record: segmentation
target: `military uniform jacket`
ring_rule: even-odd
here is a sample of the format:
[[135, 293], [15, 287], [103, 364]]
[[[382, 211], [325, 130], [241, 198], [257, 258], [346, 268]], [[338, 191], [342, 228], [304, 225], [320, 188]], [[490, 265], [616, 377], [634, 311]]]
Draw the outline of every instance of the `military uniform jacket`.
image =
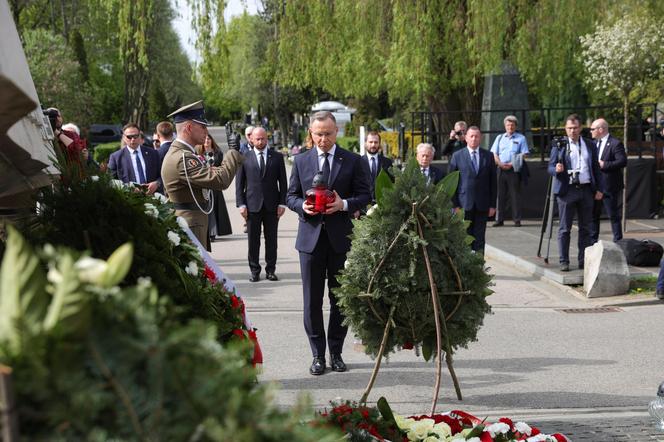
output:
[[[223, 161], [219, 167], [209, 167], [183, 143], [179, 140], [174, 140], [164, 159], [162, 165], [162, 178], [165, 189], [172, 203], [194, 203], [194, 195], [199, 205], [204, 208], [207, 204], [203, 196], [203, 189], [210, 189], [221, 191], [229, 187], [233, 180], [237, 170], [241, 165], [244, 159], [237, 151], [231, 150], [225, 155]], [[190, 191], [189, 184], [192, 186]]]

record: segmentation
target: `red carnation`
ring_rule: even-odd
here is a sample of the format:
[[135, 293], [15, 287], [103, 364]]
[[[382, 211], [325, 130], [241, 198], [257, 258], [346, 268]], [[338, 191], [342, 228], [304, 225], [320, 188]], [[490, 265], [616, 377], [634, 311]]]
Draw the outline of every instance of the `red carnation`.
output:
[[230, 298], [232, 306], [232, 308], [234, 308], [235, 309], [240, 307], [240, 303], [236, 295], [235, 294], [231, 294]]
[[512, 420], [508, 418], [504, 417], [499, 419], [499, 422], [507, 424], [510, 428], [511, 430], [514, 426], [514, 424]]
[[369, 419], [369, 412], [366, 408], [362, 408], [361, 410], [360, 408], [360, 412], [362, 416], [365, 420], [368, 419]]
[[402, 345], [402, 349], [406, 350], [410, 350], [413, 349], [414, 346], [412, 342], [406, 342]]
[[555, 438], [557, 442], [569, 442], [569, 438], [568, 440], [564, 435], [558, 433], [554, 433], [556, 434], [550, 435]]
[[206, 278], [212, 283], [213, 283], [217, 282], [217, 278], [215, 273], [210, 267], [206, 265], [203, 273]]
[[489, 432], [485, 431], [480, 435], [480, 441], [483, 442], [493, 442], [493, 438], [491, 436]]
[[531, 433], [530, 437], [535, 436], [541, 433], [541, 432], [538, 428], [534, 427], [531, 427]]
[[458, 420], [451, 417], [447, 415], [441, 415], [441, 421], [444, 422], [450, 427], [452, 435], [459, 433], [463, 430], [463, 428], [461, 424]]
[[243, 330], [239, 329], [235, 329], [232, 331], [233, 335], [234, 335], [243, 339], [245, 338], [245, 335]]

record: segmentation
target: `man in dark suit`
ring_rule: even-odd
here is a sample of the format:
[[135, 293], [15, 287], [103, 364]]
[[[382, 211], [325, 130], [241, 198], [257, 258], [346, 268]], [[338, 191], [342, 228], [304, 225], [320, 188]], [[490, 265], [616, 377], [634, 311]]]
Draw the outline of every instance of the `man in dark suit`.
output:
[[[331, 112], [318, 112], [311, 116], [309, 133], [315, 147], [294, 157], [287, 199], [288, 207], [299, 214], [299, 224], [295, 247], [299, 252], [304, 304], [304, 324], [314, 358], [310, 370], [311, 375], [322, 375], [325, 371], [326, 336], [322, 308], [326, 276], [328, 281], [330, 311], [327, 338], [331, 359], [331, 369], [342, 373], [347, 368], [341, 356], [347, 328], [342, 325], [343, 318], [332, 290], [339, 286], [336, 276], [343, 267], [351, 243], [348, 237], [352, 230], [351, 214], [364, 209], [371, 199], [369, 177], [369, 172], [359, 155], [350, 152], [336, 145], [337, 128], [335, 118]], [[325, 213], [315, 213], [313, 205], [306, 202], [305, 195], [307, 190], [311, 188], [314, 175], [320, 171], [323, 175], [323, 179], [334, 193], [335, 201], [328, 203]]]
[[365, 146], [366, 154], [361, 157], [362, 160], [370, 171], [370, 180], [372, 204], [375, 204], [375, 182], [377, 177], [382, 169], [393, 179], [389, 172], [389, 170], [392, 165], [392, 160], [380, 154], [381, 144], [380, 133], [372, 131], [367, 134], [365, 141]]
[[569, 256], [570, 234], [575, 213], [578, 213], [578, 259], [579, 269], [583, 269], [585, 248], [592, 245], [592, 217], [594, 200], [601, 200], [602, 194], [599, 188], [598, 178], [600, 173], [596, 147], [592, 140], [582, 138], [580, 118], [575, 113], [567, 117], [565, 127], [567, 137], [566, 142], [553, 147], [548, 167], [549, 174], [554, 177], [553, 190], [557, 198], [560, 221], [558, 236], [558, 244], [560, 259], [560, 271], [569, 271]]
[[427, 143], [420, 143], [416, 149], [416, 157], [421, 171], [428, 179], [428, 183], [436, 185], [444, 176], [443, 171], [431, 165], [434, 155], [435, 150], [431, 144]]
[[146, 147], [141, 145], [141, 137], [140, 130], [136, 124], [130, 123], [123, 127], [123, 139], [124, 147], [110, 155], [108, 169], [114, 179], [118, 179], [125, 183], [135, 183], [144, 186], [148, 194], [152, 194], [162, 187], [161, 172], [161, 162], [157, 151], [152, 148]]
[[618, 208], [621, 192], [624, 188], [623, 171], [627, 164], [627, 156], [622, 142], [609, 134], [609, 127], [605, 119], [601, 118], [593, 122], [590, 129], [597, 145], [599, 169], [599, 189], [603, 194], [602, 200], [595, 200], [593, 211], [593, 226], [592, 243], [597, 242], [599, 234], [601, 212], [603, 206], [610, 218], [614, 242], [622, 239], [621, 213]]
[[495, 206], [497, 194], [496, 168], [492, 153], [479, 147], [481, 139], [481, 133], [479, 127], [471, 126], [466, 130], [465, 139], [467, 144], [466, 148], [456, 151], [450, 161], [448, 173], [458, 170], [460, 174], [459, 183], [453, 201], [456, 211], [463, 208], [465, 215], [465, 220], [469, 220], [470, 224], [467, 230], [468, 234], [474, 237], [471, 247], [473, 251], [483, 253], [485, 245], [485, 235], [487, 219], [495, 214]]
[[247, 222], [248, 244], [248, 260], [251, 273], [250, 282], [256, 282], [260, 280], [261, 267], [259, 262], [261, 227], [264, 231], [265, 243], [265, 263], [266, 279], [272, 281], [279, 281], [275, 273], [277, 256], [277, 235], [279, 218], [284, 214], [286, 206], [287, 179], [283, 155], [271, 149], [267, 149], [267, 133], [262, 127], [255, 127], [251, 135], [251, 141], [254, 149], [244, 153], [245, 161], [238, 171], [236, 178], [236, 204], [240, 209], [240, 213]]
[[158, 150], [160, 159], [162, 162], [171, 145], [173, 140], [174, 130], [173, 124], [168, 121], [163, 121], [158, 123], [155, 130], [160, 144]]

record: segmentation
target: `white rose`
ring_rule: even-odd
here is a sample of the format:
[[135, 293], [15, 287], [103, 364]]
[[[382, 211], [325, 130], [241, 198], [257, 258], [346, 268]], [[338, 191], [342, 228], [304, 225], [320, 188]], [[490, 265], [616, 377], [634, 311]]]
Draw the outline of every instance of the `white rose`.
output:
[[94, 176], [90, 176], [90, 179], [94, 182], [100, 181], [99, 180], [99, 176], [93, 175]]
[[167, 236], [170, 242], [172, 242], [176, 247], [180, 245], [181, 239], [179, 235], [175, 232], [170, 230], [167, 232]]
[[167, 198], [162, 194], [158, 192], [156, 192], [153, 194], [153, 198], [157, 200], [161, 203], [166, 203], [168, 202], [168, 198]]
[[187, 222], [184, 218], [180, 217], [177, 217], [176, 219], [179, 226], [184, 230], [188, 228], [189, 227]]
[[198, 267], [195, 261], [190, 261], [185, 269], [186, 273], [187, 273], [193, 276], [197, 276], [198, 274]]
[[432, 431], [435, 421], [431, 419], [421, 419], [423, 420], [415, 421], [410, 427], [407, 435], [410, 441], [417, 441], [425, 439], [429, 434], [430, 431]]
[[439, 438], [444, 440], [446, 438], [450, 436], [451, 436], [451, 427], [447, 424], [445, 422], [441, 422], [436, 424], [433, 426], [433, 431]]
[[111, 186], [117, 189], [121, 189], [126, 185], [120, 180], [114, 179], [110, 181]]
[[473, 437], [471, 438], [466, 440], [466, 442], [481, 442], [481, 439], [478, 437]]
[[395, 414], [394, 417], [398, 427], [403, 430], [407, 431], [410, 427], [415, 421], [415, 420], [410, 418], [406, 418], [400, 415]]
[[492, 438], [495, 438], [496, 435], [501, 434], [505, 434], [510, 431], [510, 428], [508, 424], [501, 422], [497, 422], [486, 427], [485, 431], [489, 432]]
[[106, 272], [108, 265], [106, 261], [89, 257], [83, 257], [76, 262], [74, 266], [78, 272], [80, 280], [84, 282], [97, 283], [100, 279], [102, 275]]
[[144, 207], [145, 207], [144, 213], [155, 218], [158, 218], [159, 214], [157, 207], [150, 203], [144, 203]]
[[530, 436], [532, 429], [529, 425], [523, 422], [516, 422], [514, 426], [515, 430], [519, 432], [528, 436]]
[[438, 442], [442, 439], [440, 439], [436, 436], [427, 436], [424, 440], [423, 438], [423, 442]]
[[367, 212], [367, 216], [371, 216], [378, 207], [378, 204], [376, 204], [369, 208], [369, 210]]
[[63, 279], [61, 274], [57, 269], [53, 267], [54, 268], [50, 268], [47, 274], [47, 280], [52, 283], [54, 284], [58, 284], [63, 281], [61, 280]]

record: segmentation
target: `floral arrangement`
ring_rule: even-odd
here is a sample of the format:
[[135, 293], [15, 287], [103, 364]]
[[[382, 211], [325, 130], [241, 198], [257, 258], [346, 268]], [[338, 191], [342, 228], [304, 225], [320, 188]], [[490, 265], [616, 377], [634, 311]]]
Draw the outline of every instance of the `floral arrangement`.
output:
[[512, 442], [520, 441], [535, 442], [570, 442], [565, 436], [558, 433], [551, 435], [544, 434], [538, 429], [523, 422], [515, 422], [508, 418], [501, 418], [495, 423], [488, 423], [460, 410], [456, 410], [443, 414], [404, 417], [393, 413], [385, 398], [380, 398], [376, 407], [368, 407], [347, 401], [338, 403], [332, 402], [331, 409], [323, 412], [311, 423], [315, 426], [336, 426], [346, 433], [347, 439], [353, 442], [389, 441], [416, 442]]
[[[88, 250], [92, 258], [104, 259], [123, 243], [130, 242], [134, 245], [134, 258], [127, 275], [121, 284], [125, 286], [136, 284], [140, 278], [148, 278], [157, 287], [159, 295], [172, 300], [174, 317], [184, 323], [198, 318], [215, 322], [219, 342], [225, 342], [239, 338], [255, 341], [255, 332], [247, 326], [244, 308], [235, 307], [240, 302], [238, 296], [226, 288], [213, 271], [207, 273], [200, 251], [188, 237], [186, 221], [175, 216], [174, 208], [162, 194], [147, 195], [135, 187], [103, 176], [92, 176], [65, 184], [58, 183], [38, 196], [39, 211], [35, 222], [21, 226], [21, 231], [32, 245], [52, 244], [65, 246], [81, 251]], [[253, 360], [261, 359], [258, 349]]]

